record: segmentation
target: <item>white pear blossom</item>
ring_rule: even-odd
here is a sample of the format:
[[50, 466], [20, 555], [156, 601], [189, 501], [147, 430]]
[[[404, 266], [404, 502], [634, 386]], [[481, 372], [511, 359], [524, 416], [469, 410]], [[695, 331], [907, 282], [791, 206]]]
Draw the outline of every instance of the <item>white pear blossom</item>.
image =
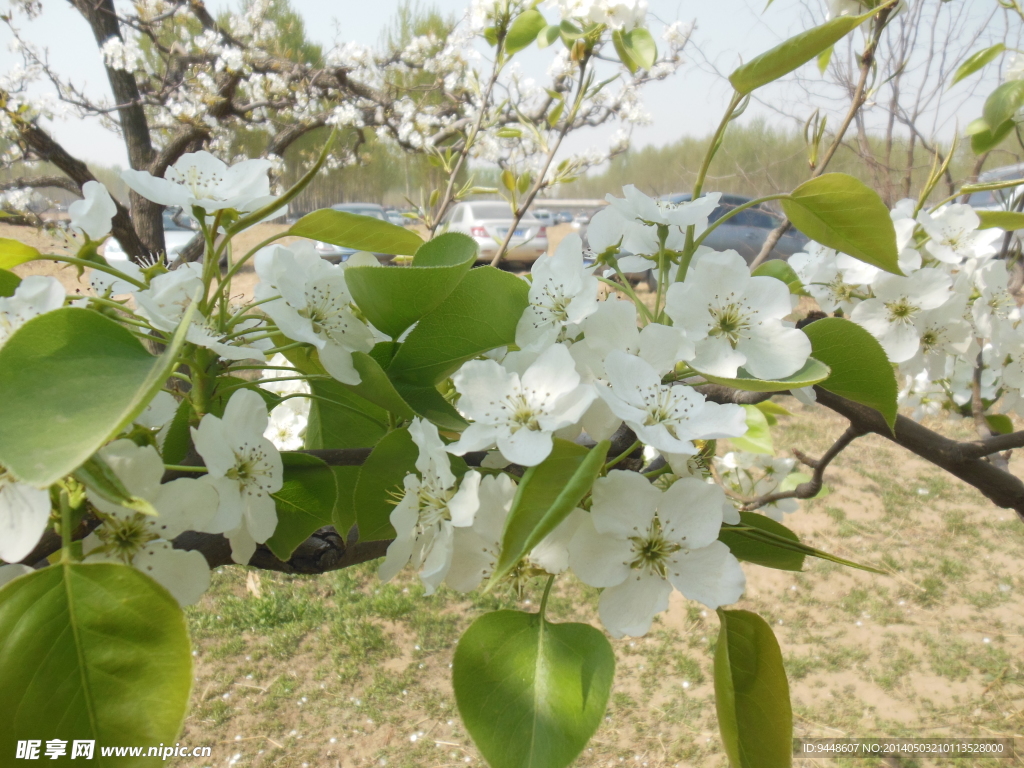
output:
[[[452, 565], [455, 529], [470, 527], [481, 504], [481, 475], [475, 471], [467, 472], [460, 482], [451, 471], [449, 457], [434, 425], [416, 417], [410, 425], [409, 432], [419, 451], [415, 466], [419, 474], [408, 473], [404, 480], [405, 493], [389, 517], [396, 534], [377, 573], [382, 581], [389, 581], [410, 562], [417, 569], [428, 594], [432, 594], [445, 578]], [[500, 506], [502, 489], [488, 483], [487, 502]]]
[[86, 561], [128, 562], [160, 583], [183, 605], [195, 604], [210, 585], [210, 569], [201, 552], [174, 549], [170, 541], [186, 530], [207, 531], [217, 512], [219, 497], [213, 486], [204, 479], [183, 478], [160, 484], [165, 469], [162, 459], [153, 446], [140, 447], [130, 440], [122, 439], [109, 444], [98, 453], [132, 495], [149, 501], [157, 512], [157, 516], [147, 516], [109, 501], [91, 490], [88, 494], [90, 502], [103, 515], [104, 523], [82, 543]]
[[734, 378], [742, 365], [752, 376], [764, 379], [780, 379], [799, 371], [810, 355], [811, 345], [806, 335], [782, 320], [792, 311], [792, 302], [788, 287], [777, 279], [765, 276], [752, 276], [744, 259], [735, 250], [706, 255], [691, 266], [684, 282], [672, 284], [667, 293], [666, 311], [675, 323], [694, 341], [696, 354], [691, 364], [696, 370], [713, 375]]
[[929, 253], [939, 261], [950, 264], [960, 264], [964, 259], [983, 258], [996, 254], [995, 242], [1003, 236], [1003, 231], [995, 228], [983, 230], [979, 229], [981, 221], [977, 214], [970, 206], [963, 204], [953, 204], [944, 207], [933, 214], [923, 210], [918, 216], [917, 221], [931, 238], [925, 246]]
[[121, 177], [129, 187], [145, 198], [162, 205], [181, 207], [186, 214], [190, 214], [194, 205], [209, 213], [232, 208], [240, 212], [251, 212], [271, 202], [274, 198], [270, 193], [270, 183], [268, 173], [272, 166], [269, 161], [261, 159], [244, 160], [229, 167], [225, 163], [206, 151], [185, 154], [165, 172], [164, 178], [155, 177], [145, 171], [129, 169], [122, 172]]
[[459, 455], [496, 446], [509, 461], [526, 466], [538, 465], [549, 455], [553, 445], [551, 433], [578, 423], [597, 395], [591, 385], [582, 383], [571, 355], [563, 345], [556, 344], [544, 351], [520, 375], [491, 360], [473, 360], [463, 365], [451, 379], [460, 396], [457, 407], [472, 422], [457, 442], [447, 447], [450, 452]]
[[673, 369], [677, 362], [693, 360], [694, 346], [681, 329], [656, 323], [649, 323], [642, 329], [638, 328], [635, 304], [630, 301], [622, 301], [610, 298], [598, 304], [598, 309], [581, 324], [584, 335], [583, 339], [573, 344], [570, 351], [577, 363], [577, 368], [591, 379], [606, 379], [604, 362], [610, 352], [617, 350], [638, 355], [649, 363], [661, 375]]
[[989, 260], [976, 269], [973, 274], [973, 281], [981, 295], [973, 302], [971, 312], [977, 336], [990, 339], [995, 336], [997, 326], [1006, 322], [1016, 323], [1021, 317], [1016, 300], [1009, 290], [1009, 277], [1005, 262], [1001, 260]]
[[507, 517], [516, 492], [516, 485], [507, 474], [483, 477], [479, 485], [479, 507], [475, 514], [472, 525], [455, 528], [453, 535], [453, 550], [450, 568], [444, 580], [448, 586], [460, 592], [471, 592], [491, 576], [500, 555], [500, 543]]
[[83, 199], [72, 202], [68, 207], [71, 228], [85, 234], [90, 240], [99, 241], [110, 232], [112, 219], [116, 215], [117, 207], [104, 185], [95, 181], [88, 181], [82, 187]]
[[553, 256], [542, 256], [535, 261], [531, 269], [532, 279], [529, 291], [529, 305], [520, 317], [516, 332], [516, 344], [524, 349], [534, 345], [541, 348], [549, 346], [557, 341], [561, 330], [577, 325], [597, 310], [599, 281], [584, 268], [581, 237], [571, 232], [562, 240]]
[[11, 563], [19, 561], [28, 556], [38, 543], [46, 528], [51, 510], [50, 496], [48, 489], [40, 489], [23, 482], [18, 481], [0, 466], [0, 560]]
[[352, 312], [352, 299], [345, 282], [344, 267], [332, 265], [319, 257], [310, 241], [302, 241], [289, 247], [273, 246], [257, 254], [255, 268], [262, 282], [256, 287], [255, 298], [262, 301], [280, 295], [280, 299], [267, 301], [262, 306], [284, 335], [293, 340], [312, 344], [317, 348], [321, 362], [328, 373], [344, 384], [359, 384], [361, 378], [353, 363], [352, 352], [369, 352], [374, 346], [373, 330]]
[[233, 560], [246, 564], [255, 550], [255, 545], [266, 541], [273, 533], [277, 525], [276, 505], [271, 495], [280, 490], [283, 484], [283, 463], [279, 452], [264, 435], [269, 423], [266, 403], [260, 395], [248, 389], [240, 389], [231, 395], [222, 418], [206, 413], [197, 428], [192, 428], [193, 443], [209, 471], [207, 476], [219, 493], [220, 501], [217, 513], [206, 529], [210, 532], [222, 532], [231, 540]]
[[279, 405], [270, 412], [268, 426], [263, 435], [269, 440], [281, 451], [295, 451], [303, 448], [306, 429], [308, 422], [308, 405], [305, 406], [307, 413], [302, 412], [301, 407], [294, 407], [293, 403], [309, 402], [302, 399], [293, 399]]
[[65, 300], [65, 289], [55, 277], [29, 276], [22, 280], [11, 297], [0, 297], [0, 348], [23, 325], [33, 318], [62, 307]]
[[746, 413], [740, 405], [710, 403], [690, 386], [662, 384], [660, 375], [649, 363], [641, 358], [617, 350], [610, 353], [605, 362], [609, 385], [601, 385], [597, 390], [615, 415], [624, 420], [643, 442], [663, 452], [690, 455], [696, 452], [692, 440], [742, 436], [747, 431]]
[[966, 301], [962, 295], [954, 294], [949, 300], [937, 308], [929, 310], [922, 310], [915, 319], [914, 324], [919, 334], [919, 345], [915, 355], [900, 364], [900, 371], [913, 375], [925, 369], [933, 379], [942, 379], [945, 374], [946, 361], [950, 355], [966, 355], [974, 340], [971, 326], [964, 318]]
[[800, 279], [803, 286], [817, 302], [823, 312], [830, 314], [839, 309], [846, 313], [851, 312], [856, 303], [867, 296], [869, 286], [882, 270], [846, 255], [811, 242], [806, 251], [792, 255], [788, 262]]
[[910, 359], [917, 352], [920, 341], [920, 332], [915, 324], [922, 310], [936, 309], [950, 299], [951, 278], [942, 271], [932, 268], [923, 268], [907, 277], [886, 274], [879, 276], [873, 285], [874, 298], [866, 300], [857, 305], [851, 314], [851, 319], [862, 326], [878, 339], [890, 360], [899, 363]]
[[[147, 319], [154, 328], [170, 333], [176, 330], [189, 306], [203, 290], [202, 264], [192, 262], [184, 264], [174, 270], [154, 277], [146, 290], [139, 290], [134, 295], [139, 308], [139, 314]], [[233, 332], [234, 338], [227, 338], [228, 334], [217, 329], [215, 320], [196, 313], [186, 333], [186, 339], [190, 342], [210, 349], [222, 357], [229, 360], [264, 359], [263, 349], [269, 349], [273, 343], [268, 339], [262, 339], [252, 343], [247, 343], [245, 331], [256, 333], [262, 326], [262, 322], [254, 318], [245, 320], [235, 326]]]
[[663, 493], [638, 473], [615, 470], [594, 482], [591, 514], [581, 522], [569, 546], [569, 564], [580, 581], [603, 589], [599, 603], [601, 621], [612, 636], [642, 636], [649, 631], [654, 616], [666, 609], [673, 586], [688, 598], [714, 608], [737, 601], [745, 589], [745, 576], [737, 560], [718, 538], [725, 499], [723, 489], [694, 478], [679, 479]]
[[665, 236], [664, 249], [678, 252], [685, 245], [685, 232], [689, 225], [694, 225], [695, 236], [707, 230], [709, 216], [716, 208], [720, 197], [719, 193], [704, 196], [695, 201], [674, 204], [653, 199], [640, 192], [631, 184], [623, 188], [625, 198], [616, 198], [610, 194], [606, 196], [609, 206], [597, 212], [592, 219], [587, 232], [589, 245], [598, 255], [610, 250], [624, 254], [618, 258], [618, 268], [625, 273], [642, 272], [657, 266], [654, 260], [662, 246], [661, 237]]

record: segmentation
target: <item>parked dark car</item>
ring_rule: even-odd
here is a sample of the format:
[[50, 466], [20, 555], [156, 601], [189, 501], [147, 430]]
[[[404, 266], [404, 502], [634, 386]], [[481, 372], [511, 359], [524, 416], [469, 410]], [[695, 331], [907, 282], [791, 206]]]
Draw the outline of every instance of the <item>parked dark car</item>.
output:
[[[760, 251], [770, 231], [781, 223], [783, 216], [761, 204], [742, 211], [724, 222], [708, 235], [703, 244], [718, 251], [735, 250], [750, 263]], [[779, 240], [769, 257], [785, 259], [792, 255], [805, 249], [809, 238], [791, 227]], [[730, 211], [753, 198], [727, 194], [721, 197], [719, 206], [714, 210], [709, 218], [709, 223], [715, 222]], [[669, 202], [678, 203], [690, 201], [692, 196], [686, 192], [664, 196], [660, 199]]]

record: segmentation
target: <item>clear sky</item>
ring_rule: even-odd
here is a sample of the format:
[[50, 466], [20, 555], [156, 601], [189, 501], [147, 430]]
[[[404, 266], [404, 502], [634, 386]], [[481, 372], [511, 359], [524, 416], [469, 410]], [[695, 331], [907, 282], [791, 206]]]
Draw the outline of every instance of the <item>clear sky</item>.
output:
[[[662, 144], [687, 134], [704, 135], [715, 127], [727, 100], [727, 89], [713, 69], [728, 73], [743, 59], [749, 59], [809, 25], [809, 3], [817, 10], [819, 0], [776, 0], [765, 10], [762, 0], [716, 0], [708, 3], [691, 0], [648, 0], [653, 32], [658, 36], [663, 25], [677, 19], [697, 24], [692, 40], [699, 50], [689, 50], [689, 63], [667, 81], [646, 88], [644, 102], [653, 119], [653, 124], [635, 130], [633, 145]], [[47, 49], [54, 69], [70, 75], [74, 83], [92, 95], [109, 93], [101, 58], [88, 27], [67, 0], [43, 0], [43, 14], [31, 23], [21, 15], [16, 22], [30, 40]], [[292, 4], [305, 20], [309, 37], [329, 47], [336, 40], [375, 44], [398, 6], [398, 0], [292, 0]], [[95, 122], [72, 117], [57, 120], [49, 127], [70, 152], [89, 162], [127, 164], [121, 140]], [[766, 100], [790, 113], [811, 112], [811, 106], [785, 101], [797, 98], [782, 90], [763, 94]], [[541, 75], [552, 50], [530, 51], [524, 64], [528, 72]], [[432, 5], [444, 12], [462, 15], [467, 0], [425, 0], [424, 5]], [[961, 127], [980, 113], [980, 101], [963, 107], [955, 117]], [[20, 62], [4, 45], [0, 50], [0, 67], [6, 70]], [[959, 0], [977, 8], [979, 16], [995, 4], [995, 0]], [[779, 120], [770, 108], [754, 103], [744, 118], [763, 113]], [[601, 140], [603, 131], [576, 138], [576, 146]], [[224, 0], [208, 0], [209, 7], [217, 10], [235, 4]], [[807, 65], [805, 75], [814, 76], [813, 65]], [[944, 131], [949, 133], [954, 119], [950, 119]], [[555, 11], [541, 6], [552, 19]], [[11, 38], [5, 27], [0, 34]]]

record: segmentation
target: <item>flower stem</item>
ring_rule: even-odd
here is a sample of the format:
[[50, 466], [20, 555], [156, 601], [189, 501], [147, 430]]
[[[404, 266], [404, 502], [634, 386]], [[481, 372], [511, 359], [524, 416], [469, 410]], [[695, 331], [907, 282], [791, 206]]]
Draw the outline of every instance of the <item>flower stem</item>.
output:
[[544, 589], [538, 614], [543, 622], [546, 618], [546, 610], [550, 592], [556, 576], [552, 573], [549, 577]]
[[637, 440], [633, 444], [617, 457], [604, 465], [603, 472], [605, 473], [625, 459], [633, 452], [642, 445], [641, 441]]
[[62, 489], [59, 494], [59, 500], [61, 516], [61, 521], [60, 526], [61, 532], [62, 546], [61, 561], [65, 563], [71, 562], [72, 528], [72, 520], [71, 509], [67, 491]]

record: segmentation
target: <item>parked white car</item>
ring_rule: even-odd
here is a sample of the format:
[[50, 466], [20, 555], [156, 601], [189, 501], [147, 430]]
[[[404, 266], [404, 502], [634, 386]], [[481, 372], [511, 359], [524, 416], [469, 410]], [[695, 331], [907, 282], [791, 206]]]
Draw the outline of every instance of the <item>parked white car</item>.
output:
[[[178, 257], [182, 249], [188, 244], [198, 231], [193, 222], [178, 209], [165, 209], [163, 213], [163, 220], [164, 238], [168, 264], [173, 263]], [[102, 254], [106, 259], [121, 260], [128, 259], [121, 245], [115, 238], [109, 237], [101, 249]]]
[[[1020, 201], [1020, 197], [1023, 192], [1021, 185], [1002, 189], [981, 191], [972, 193], [967, 202], [977, 210], [1014, 210]], [[996, 168], [979, 175], [977, 184], [1015, 180], [1024, 178], [1024, 163]]]
[[[485, 201], [460, 203], [453, 207], [441, 222], [448, 232], [461, 232], [474, 238], [480, 247], [478, 261], [491, 261], [512, 225], [513, 218], [509, 205], [505, 202]], [[528, 212], [519, 222], [514, 231], [505, 260], [518, 263], [531, 263], [548, 251], [547, 228], [534, 216]]]

